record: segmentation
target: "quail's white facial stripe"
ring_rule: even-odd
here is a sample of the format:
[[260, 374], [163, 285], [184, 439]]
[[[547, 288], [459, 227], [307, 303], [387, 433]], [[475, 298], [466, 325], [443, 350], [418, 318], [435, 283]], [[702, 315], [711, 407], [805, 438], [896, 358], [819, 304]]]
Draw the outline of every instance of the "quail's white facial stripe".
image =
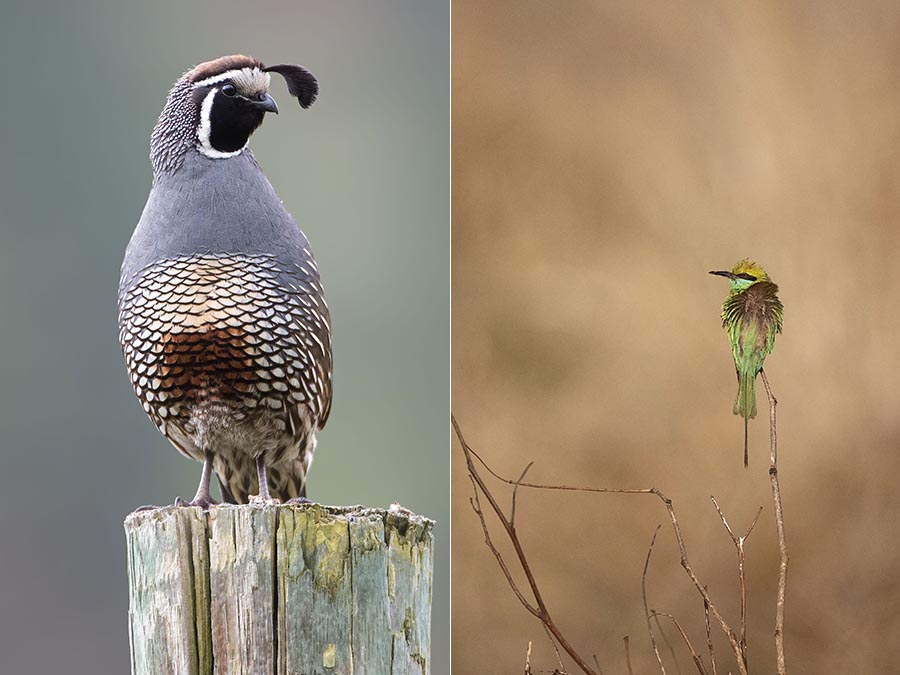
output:
[[243, 68], [228, 71], [212, 77], [194, 83], [193, 87], [196, 89], [213, 85], [230, 80], [241, 93], [256, 93], [268, 90], [270, 83], [270, 74], [255, 68]]
[[199, 149], [202, 154], [214, 159], [220, 159], [233, 157], [241, 153], [246, 146], [246, 144], [241, 148], [232, 152], [225, 152], [217, 150], [210, 143], [211, 123], [210, 117], [215, 96], [220, 89], [212, 87], [203, 100], [200, 112], [200, 123], [197, 130], [197, 134], [200, 145]]

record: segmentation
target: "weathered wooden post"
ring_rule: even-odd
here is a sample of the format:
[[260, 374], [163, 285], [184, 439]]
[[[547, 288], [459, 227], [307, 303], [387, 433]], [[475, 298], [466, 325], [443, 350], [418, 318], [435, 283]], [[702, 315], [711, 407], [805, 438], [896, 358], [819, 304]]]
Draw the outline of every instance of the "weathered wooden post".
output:
[[430, 622], [433, 544], [432, 521], [405, 511], [309, 504], [294, 506], [216, 506], [206, 512], [194, 507], [172, 507], [131, 513], [126, 519], [130, 602], [129, 617], [132, 675], [427, 675], [430, 671]]

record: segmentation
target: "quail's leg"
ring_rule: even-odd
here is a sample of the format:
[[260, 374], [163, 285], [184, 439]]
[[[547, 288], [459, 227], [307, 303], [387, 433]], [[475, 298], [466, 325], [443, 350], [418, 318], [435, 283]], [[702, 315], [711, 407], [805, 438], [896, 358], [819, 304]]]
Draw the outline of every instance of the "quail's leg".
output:
[[256, 465], [259, 488], [259, 494], [249, 498], [251, 503], [273, 504], [278, 502], [270, 496], [268, 484], [266, 467], [262, 455], [256, 459]]
[[200, 482], [196, 493], [193, 499], [189, 502], [184, 501], [180, 496], [175, 501], [175, 506], [198, 506], [207, 511], [210, 506], [217, 504], [210, 495], [209, 491], [213, 460], [212, 453], [208, 451], [205, 455]]

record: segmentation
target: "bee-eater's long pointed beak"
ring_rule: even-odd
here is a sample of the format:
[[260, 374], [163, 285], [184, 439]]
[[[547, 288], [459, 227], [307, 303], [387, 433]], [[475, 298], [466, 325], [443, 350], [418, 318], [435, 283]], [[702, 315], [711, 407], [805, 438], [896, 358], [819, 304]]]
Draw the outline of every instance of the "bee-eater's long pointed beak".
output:
[[714, 275], [716, 275], [726, 277], [730, 279], [734, 279], [735, 275], [733, 274], [729, 271], [710, 271], [709, 274]]

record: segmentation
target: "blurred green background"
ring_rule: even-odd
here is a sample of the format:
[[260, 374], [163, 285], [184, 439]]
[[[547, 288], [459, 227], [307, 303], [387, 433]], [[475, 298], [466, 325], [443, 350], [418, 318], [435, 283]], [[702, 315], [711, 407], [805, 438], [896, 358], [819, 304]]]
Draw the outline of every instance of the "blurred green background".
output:
[[387, 506], [394, 501], [437, 520], [432, 658], [434, 675], [449, 673], [449, 514], [447, 409], [449, 404], [449, 2], [402, 0], [388, 2], [130, 2], [90, 0], [84, 2], [2, 3], [0, 52], [6, 73], [0, 125], [0, 503], [0, 670], [4, 673], [120, 674], [129, 670], [123, 518], [134, 506], [193, 495], [201, 466], [180, 456], [148, 422], [129, 386], [116, 338], [116, 290], [120, 260], [149, 190], [148, 136], [173, 81], [195, 63], [229, 53], [250, 53], [267, 63], [294, 62], [306, 65], [321, 81], [321, 95], [310, 111], [291, 104], [283, 80], [274, 76], [272, 90], [281, 107], [250, 140], [252, 149], [282, 199], [309, 237], [321, 270], [334, 326], [335, 394], [332, 416], [320, 438], [309, 496], [324, 503]]
[[[742, 468], [742, 422], [731, 414], [737, 383], [719, 311], [729, 285], [706, 271], [731, 267], [740, 257], [755, 256], [780, 286], [786, 323], [765, 366], [779, 401], [780, 470], [790, 557], [786, 627], [788, 670], [795, 673], [894, 673], [900, 660], [900, 489], [900, 97], [900, 3], [776, 0], [731, 3], [587, 0], [566, 2], [454, 0], [453, 10], [453, 409], [470, 443], [506, 476], [515, 476], [533, 459], [529, 480], [625, 487], [657, 486], [675, 501], [693, 565], [733, 625], [739, 617], [736, 554], [708, 498], [714, 493], [736, 531], [743, 531], [761, 504], [765, 510], [747, 545], [750, 672], [775, 673], [772, 634], [778, 559], [768, 477], [766, 411], [750, 425], [750, 470]], [[652, 497], [519, 492], [516, 525], [555, 620], [584, 655], [597, 654], [605, 673], [626, 673], [621, 637], [631, 635], [635, 673], [659, 672], [649, 644], [641, 600], [641, 572], [653, 528], [663, 522], [647, 580], [650, 606], [677, 615], [696, 645], [705, 645], [702, 602], [681, 567], [663, 506]], [[558, 667], [539, 623], [519, 605], [499, 571], [468, 502], [472, 489], [456, 444], [453, 453], [453, 673], [522, 672], [529, 640], [535, 672]], [[717, 632], [719, 673], [738, 672]], [[694, 668], [669, 625], [685, 674]], [[661, 643], [668, 672], [678, 672]]]

